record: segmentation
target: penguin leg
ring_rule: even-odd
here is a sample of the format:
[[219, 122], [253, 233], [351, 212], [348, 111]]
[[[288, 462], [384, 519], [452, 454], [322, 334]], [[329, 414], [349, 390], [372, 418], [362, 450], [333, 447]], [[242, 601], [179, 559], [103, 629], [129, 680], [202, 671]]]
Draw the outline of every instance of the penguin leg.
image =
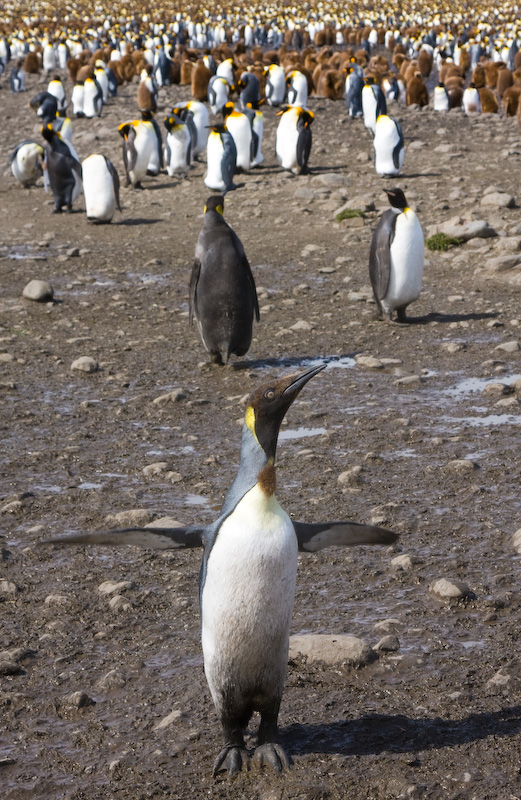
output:
[[223, 361], [221, 353], [218, 351], [214, 352], [210, 352], [210, 360], [212, 364], [215, 364], [220, 366], [224, 366], [224, 361]]
[[275, 771], [280, 772], [290, 767], [290, 758], [278, 740], [278, 713], [279, 701], [276, 712], [261, 713], [261, 721], [258, 733], [258, 742], [253, 759], [256, 764], [261, 767], [269, 764]]
[[243, 767], [248, 771], [250, 768], [250, 759], [246, 749], [243, 734], [243, 726], [240, 721], [226, 718], [222, 720], [224, 739], [224, 746], [214, 762], [213, 767], [213, 778], [221, 771], [226, 770], [230, 776], [241, 771]]
[[406, 306], [402, 306], [402, 307], [396, 309], [397, 317], [397, 322], [402, 323], [409, 323], [409, 319], [407, 318], [406, 311]]

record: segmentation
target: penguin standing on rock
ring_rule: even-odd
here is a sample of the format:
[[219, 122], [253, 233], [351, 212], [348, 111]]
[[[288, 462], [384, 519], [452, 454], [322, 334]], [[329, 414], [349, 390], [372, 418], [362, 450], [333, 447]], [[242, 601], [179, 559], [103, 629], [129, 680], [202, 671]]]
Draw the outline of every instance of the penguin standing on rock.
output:
[[296, 106], [287, 106], [277, 113], [280, 119], [276, 134], [276, 153], [278, 162], [283, 169], [290, 170], [295, 174], [305, 174], [309, 173], [308, 162], [312, 144], [312, 134], [310, 126], [314, 119], [314, 114], [306, 109]]
[[390, 320], [396, 309], [398, 322], [407, 322], [406, 311], [407, 306], [419, 297], [422, 283], [424, 260], [424, 238], [421, 225], [414, 211], [408, 207], [404, 193], [401, 189], [396, 188], [389, 190], [385, 189], [392, 207], [383, 213], [372, 238], [369, 263], [369, 273], [375, 299], [380, 316], [386, 315]]
[[224, 193], [235, 188], [233, 181], [237, 162], [237, 149], [232, 136], [223, 124], [210, 126], [207, 144], [207, 170], [204, 179], [205, 185], [212, 190]]
[[258, 387], [249, 397], [243, 425], [240, 466], [217, 520], [206, 526], [136, 529], [75, 535], [49, 540], [43, 544], [66, 544], [135, 545], [160, 549], [204, 546], [199, 582], [204, 670], [223, 732], [223, 747], [214, 762], [213, 775], [225, 769], [231, 775], [249, 767], [250, 755], [244, 742], [244, 732], [253, 713], [258, 712], [261, 718], [253, 761], [261, 767], [267, 765], [279, 772], [290, 765], [289, 757], [278, 740], [278, 718], [288, 662], [289, 635], [294, 599], [299, 550], [313, 552], [332, 546], [391, 545], [399, 536], [385, 529], [349, 522], [302, 523], [291, 519], [277, 501], [275, 458], [279, 430], [284, 417], [304, 386], [325, 368], [323, 363], [302, 373], [271, 380]]
[[259, 322], [259, 309], [254, 279], [243, 247], [237, 235], [223, 218], [224, 197], [212, 195], [206, 202], [203, 226], [198, 238], [190, 283], [190, 324], [195, 317], [203, 343], [210, 354], [212, 363], [220, 364], [227, 363], [231, 355], [244, 356], [251, 345], [253, 317]]
[[402, 168], [404, 160], [404, 139], [401, 127], [396, 119], [387, 115], [382, 115], [377, 118], [373, 143], [375, 159], [375, 169], [377, 174], [381, 177], [396, 177], [400, 172]]
[[45, 166], [50, 187], [55, 201], [53, 213], [61, 213], [65, 204], [68, 213], [72, 212], [72, 206], [82, 190], [82, 174], [80, 162], [71, 154], [70, 147], [54, 129], [50, 123], [42, 128], [42, 134], [47, 143], [45, 149]]

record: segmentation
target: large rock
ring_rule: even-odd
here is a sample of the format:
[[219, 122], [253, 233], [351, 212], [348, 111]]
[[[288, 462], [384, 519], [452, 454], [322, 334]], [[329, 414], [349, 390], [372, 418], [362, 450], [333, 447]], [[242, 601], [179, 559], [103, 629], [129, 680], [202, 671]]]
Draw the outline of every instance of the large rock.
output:
[[448, 236], [458, 238], [465, 241], [475, 238], [489, 238], [497, 236], [495, 229], [485, 220], [465, 220], [459, 217], [454, 217], [437, 228], [438, 232], [443, 233]]
[[290, 644], [289, 655], [291, 659], [300, 656], [306, 656], [308, 663], [323, 663], [331, 666], [345, 664], [354, 668], [360, 668], [374, 661], [377, 657], [375, 651], [364, 641], [354, 636], [342, 634], [340, 635], [310, 634], [290, 637]]
[[37, 279], [32, 279], [25, 287], [23, 291], [22, 296], [26, 299], [38, 302], [49, 302], [53, 300], [54, 294], [53, 288], [49, 282]]

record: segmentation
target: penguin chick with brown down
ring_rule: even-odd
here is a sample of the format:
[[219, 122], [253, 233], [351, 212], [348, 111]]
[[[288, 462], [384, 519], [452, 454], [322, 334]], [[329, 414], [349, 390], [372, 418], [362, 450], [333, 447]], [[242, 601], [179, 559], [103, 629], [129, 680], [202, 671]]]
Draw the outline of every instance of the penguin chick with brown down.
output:
[[381, 528], [349, 522], [304, 523], [292, 520], [281, 507], [276, 497], [275, 455], [280, 426], [288, 410], [306, 384], [326, 367], [322, 364], [302, 373], [269, 380], [252, 393], [247, 404], [243, 426], [240, 464], [217, 521], [205, 526], [136, 529], [75, 535], [47, 541], [56, 544], [135, 545], [160, 549], [203, 546], [204, 550], [199, 580], [204, 668], [211, 694], [223, 731], [223, 746], [213, 764], [213, 775], [225, 769], [231, 775], [250, 766], [250, 753], [246, 747], [244, 732], [254, 711], [261, 715], [253, 761], [261, 766], [268, 765], [279, 772], [290, 765], [289, 757], [278, 738], [278, 718], [288, 662], [289, 634], [293, 609], [299, 550], [313, 552], [332, 546], [390, 545], [398, 538], [396, 534]]
[[228, 362], [230, 355], [244, 356], [249, 349], [252, 337], [253, 317], [259, 322], [259, 308], [254, 279], [242, 244], [238, 236], [223, 218], [224, 198], [219, 195], [213, 195], [207, 200], [202, 228], [197, 241], [189, 288], [189, 320], [191, 325], [195, 317], [203, 344], [209, 353], [212, 363], [222, 365]]

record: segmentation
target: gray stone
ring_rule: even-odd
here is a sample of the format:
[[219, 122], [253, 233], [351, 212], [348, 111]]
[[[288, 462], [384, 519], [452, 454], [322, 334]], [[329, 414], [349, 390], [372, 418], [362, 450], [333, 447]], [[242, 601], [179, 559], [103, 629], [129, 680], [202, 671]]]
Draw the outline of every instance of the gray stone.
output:
[[81, 371], [87, 373], [94, 373], [99, 369], [99, 365], [97, 361], [93, 358], [89, 356], [83, 356], [76, 359], [71, 365], [71, 370], [77, 371]]
[[376, 644], [374, 649], [377, 651], [388, 652], [397, 652], [400, 648], [400, 644], [399, 640], [397, 636], [393, 634], [390, 634], [385, 636]]
[[182, 712], [179, 710], [175, 710], [171, 712], [158, 723], [154, 726], [153, 730], [159, 730], [167, 728], [171, 725], [182, 716]]
[[126, 679], [120, 671], [116, 669], [111, 669], [106, 675], [99, 679], [97, 683], [98, 688], [106, 691], [111, 689], [118, 688], [122, 688], [126, 683]]
[[337, 481], [339, 485], [344, 486], [355, 486], [359, 484], [361, 479], [360, 475], [362, 471], [362, 467], [357, 465], [343, 472], [338, 476]]
[[143, 468], [143, 473], [146, 478], [148, 478], [160, 475], [165, 472], [168, 468], [168, 462], [155, 462], [155, 463], [148, 465]]
[[468, 586], [464, 582], [457, 580], [450, 580], [443, 578], [441, 578], [432, 583], [429, 588], [432, 593], [442, 599], [460, 599], [468, 597], [472, 594]]
[[521, 528], [516, 531], [512, 537], [512, 544], [515, 550], [519, 553], [521, 553]]
[[475, 238], [489, 238], [497, 236], [495, 229], [485, 220], [468, 220], [466, 221], [459, 217], [454, 217], [437, 228], [438, 232], [444, 233], [448, 236], [459, 238], [465, 241]]
[[124, 581], [116, 582], [108, 580], [101, 583], [98, 587], [98, 592], [102, 595], [110, 595], [133, 587], [133, 583], [130, 581]]
[[185, 393], [182, 389], [178, 388], [167, 393], [157, 397], [151, 402], [155, 405], [159, 405], [159, 406], [167, 404], [171, 402], [179, 402], [187, 397]]
[[382, 369], [384, 366], [383, 362], [381, 359], [371, 356], [360, 355], [356, 355], [355, 360], [358, 365], [370, 369]]
[[374, 661], [377, 656], [374, 650], [364, 641], [356, 637], [344, 634], [338, 635], [311, 634], [290, 637], [290, 644], [289, 655], [291, 659], [302, 655], [307, 658], [308, 663], [324, 663], [328, 665], [339, 665], [344, 664], [356, 668], [360, 668]]
[[154, 513], [146, 509], [133, 509], [129, 510], [107, 515], [105, 519], [106, 524], [115, 527], [142, 527], [151, 522], [154, 518]]
[[44, 601], [45, 605], [52, 606], [66, 606], [71, 603], [71, 599], [69, 596], [56, 594], [51, 594], [46, 597]]
[[337, 189], [340, 187], [348, 186], [350, 184], [350, 180], [345, 175], [338, 173], [322, 173], [314, 176], [311, 180], [312, 185], [321, 185], [331, 189]]
[[402, 554], [395, 557], [391, 560], [391, 567], [396, 571], [410, 571], [413, 567], [414, 563], [414, 559], [409, 555], [405, 554]]
[[495, 350], [500, 350], [509, 353], [518, 352], [521, 348], [521, 346], [518, 340], [511, 340], [513, 341], [505, 342], [497, 346], [496, 346]]
[[13, 599], [19, 591], [19, 587], [13, 582], [5, 579], [1, 579], [0, 582], [0, 595], [9, 596]]
[[25, 299], [27, 299], [38, 302], [49, 302], [53, 300], [54, 294], [53, 288], [49, 282], [37, 279], [33, 279], [27, 284], [23, 290], [22, 295]]
[[518, 267], [521, 263], [521, 254], [512, 254], [510, 255], [499, 255], [486, 260], [485, 267], [487, 271], [497, 273], [506, 271]]
[[86, 692], [82, 691], [76, 691], [65, 697], [65, 701], [66, 705], [74, 707], [79, 709], [94, 705], [96, 701], [89, 696]]
[[478, 469], [478, 465], [474, 462], [469, 459], [455, 459], [448, 462], [448, 467], [451, 471], [461, 473], [469, 473], [477, 469]]
[[515, 205], [515, 201], [514, 197], [504, 192], [496, 191], [486, 194], [481, 200], [481, 205], [486, 207], [501, 208], [511, 208]]

